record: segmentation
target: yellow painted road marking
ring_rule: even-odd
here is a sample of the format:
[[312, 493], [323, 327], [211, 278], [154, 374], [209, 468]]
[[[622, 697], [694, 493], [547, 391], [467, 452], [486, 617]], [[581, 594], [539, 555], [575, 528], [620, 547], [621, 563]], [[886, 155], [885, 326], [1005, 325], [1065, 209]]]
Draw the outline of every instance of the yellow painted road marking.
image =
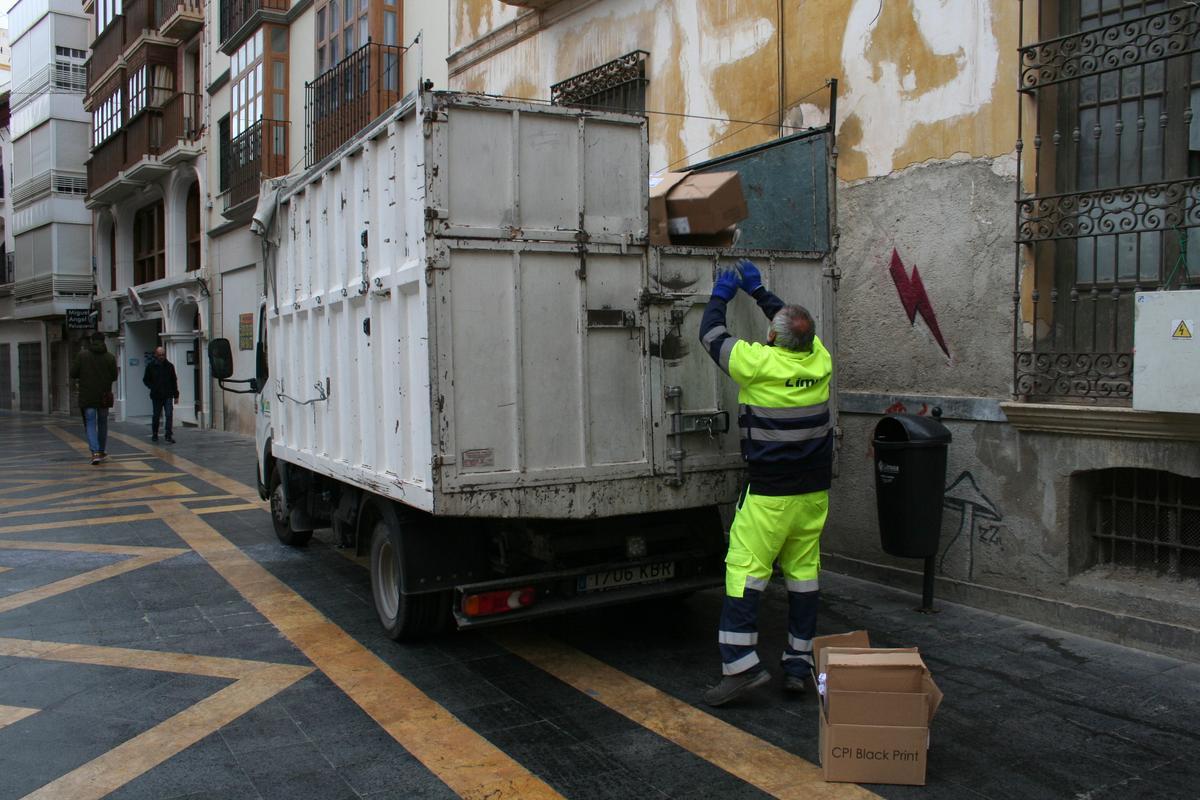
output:
[[126, 555], [133, 556], [127, 559], [41, 586], [12, 594], [0, 598], [0, 613], [67, 592], [156, 563], [186, 552], [183, 548], [170, 548], [121, 546], [0, 540], [0, 549], [67, 551]]
[[153, 512], [145, 512], [111, 517], [88, 518], [16, 525], [0, 526], [0, 534], [40, 532], [55, 529], [87, 526], [87, 527], [158, 519], [158, 515]]
[[25, 718], [37, 713], [39, 709], [0, 705], [0, 730]]
[[825, 783], [819, 767], [803, 759], [675, 698], [569, 646], [542, 637], [506, 634], [493, 637], [515, 654], [622, 715], [774, 797], [801, 800], [805, 798], [872, 798], [876, 795], [854, 784]]
[[465, 798], [499, 800], [506, 798], [557, 798], [561, 795], [440, 706], [209, 525], [179, 501], [163, 501], [152, 505], [166, 523], [311, 661], [400, 744], [456, 793]]
[[198, 508], [192, 509], [193, 513], [200, 515], [204, 515], [220, 513], [232, 511], [255, 510], [263, 510], [262, 502], [257, 503], [245, 503], [234, 505], [230, 505]]
[[[5, 512], [0, 512], [0, 520], [41, 516], [51, 513], [67, 513], [135, 507], [146, 507], [149, 500], [162, 499], [162, 494], [109, 502], [88, 502], [82, 499], [69, 503], [56, 504], [52, 509], [23, 509]], [[239, 499], [225, 494], [216, 494], [212, 495], [202, 495], [186, 496], [179, 498], [186, 503], [233, 501]], [[237, 508], [242, 509], [247, 504], [239, 503]], [[89, 522], [92, 518], [80, 519], [80, 522]]]
[[[9, 498], [0, 500], [0, 508], [8, 508], [52, 501], [89, 493], [94, 494], [98, 499], [102, 499], [106, 493], [112, 490], [150, 483], [162, 479], [156, 475], [144, 475], [98, 484], [89, 481], [86, 485], [63, 491], [29, 497]], [[56, 481], [58, 485], [65, 481]]]
[[90, 456], [91, 452], [90, 447], [87, 442], [69, 433], [60, 427], [55, 425], [45, 425], [46, 430], [67, 444], [80, 454], [86, 456]]
[[[148, 730], [26, 796], [24, 800], [57, 800], [68, 797], [74, 800], [98, 800], [218, 730], [312, 672], [310, 667], [152, 651], [0, 638], [0, 655], [75, 663], [183, 673], [231, 679], [235, 682]], [[0, 706], [0, 728], [2, 724], [4, 707]]]
[[161, 448], [148, 445], [133, 437], [113, 432], [110, 436], [148, 454], [152, 455], [166, 463], [192, 475], [228, 493], [265, 507], [266, 503], [260, 499], [256, 490], [238, 481], [201, 466]]

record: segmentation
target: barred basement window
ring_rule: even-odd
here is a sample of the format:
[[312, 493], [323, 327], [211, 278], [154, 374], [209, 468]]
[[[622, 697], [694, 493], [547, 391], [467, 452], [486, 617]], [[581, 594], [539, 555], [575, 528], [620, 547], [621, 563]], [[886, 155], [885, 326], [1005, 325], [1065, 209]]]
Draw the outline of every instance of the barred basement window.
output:
[[1095, 547], [1095, 564], [1130, 567], [1174, 578], [1200, 579], [1200, 479], [1184, 477], [1169, 472], [1147, 469], [1119, 468], [1096, 471], [1089, 476], [1091, 484], [1091, 506], [1088, 520]]
[[630, 53], [596, 68], [558, 83], [551, 86], [551, 103], [557, 105], [566, 105], [610, 111], [644, 114], [647, 83], [646, 64], [649, 53], [638, 50]]

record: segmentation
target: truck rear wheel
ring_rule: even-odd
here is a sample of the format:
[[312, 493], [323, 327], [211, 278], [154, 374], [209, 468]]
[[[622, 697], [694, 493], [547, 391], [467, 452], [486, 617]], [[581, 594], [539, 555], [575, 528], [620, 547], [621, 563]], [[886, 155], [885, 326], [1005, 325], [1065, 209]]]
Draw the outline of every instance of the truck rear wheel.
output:
[[401, 564], [402, 552], [399, 539], [400, 533], [384, 520], [378, 520], [372, 530], [370, 554], [370, 570], [373, 599], [379, 620], [387, 635], [394, 640], [409, 639], [438, 632], [443, 629], [449, 615], [449, 592], [441, 592], [406, 596], [401, 590]]
[[269, 482], [269, 494], [270, 510], [273, 527], [277, 537], [283, 544], [294, 547], [300, 547], [306, 545], [312, 536], [313, 531], [292, 531], [290, 524], [290, 513], [284, 497], [280, 468], [277, 463], [272, 470]]

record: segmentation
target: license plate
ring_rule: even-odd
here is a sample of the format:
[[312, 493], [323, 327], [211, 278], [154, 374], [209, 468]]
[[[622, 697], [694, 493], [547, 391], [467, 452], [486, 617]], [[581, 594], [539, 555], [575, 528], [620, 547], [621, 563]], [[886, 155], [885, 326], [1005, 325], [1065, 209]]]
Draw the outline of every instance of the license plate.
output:
[[637, 584], [661, 581], [673, 578], [675, 573], [675, 562], [661, 562], [616, 569], [579, 577], [578, 582], [578, 592], [587, 592], [615, 588]]

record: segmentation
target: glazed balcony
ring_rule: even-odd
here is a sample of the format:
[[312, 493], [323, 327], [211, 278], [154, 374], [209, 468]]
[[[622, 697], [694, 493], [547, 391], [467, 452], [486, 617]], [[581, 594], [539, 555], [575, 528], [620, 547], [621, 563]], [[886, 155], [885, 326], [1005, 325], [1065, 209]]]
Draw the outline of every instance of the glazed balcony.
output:
[[162, 107], [163, 127], [163, 136], [161, 161], [171, 167], [183, 161], [195, 158], [203, 149], [201, 138], [203, 130], [202, 117], [202, 96], [196, 93], [180, 92], [171, 97]]
[[95, 85], [121, 58], [126, 46], [125, 32], [126, 28], [124, 15], [117, 15], [108, 26], [92, 44], [91, 48], [92, 52], [91, 56], [87, 62], [87, 78], [89, 88]]
[[158, 7], [159, 31], [164, 36], [182, 41], [188, 40], [202, 29], [204, 25], [204, 6], [201, 0], [158, 0]]
[[288, 154], [289, 125], [287, 121], [261, 119], [239, 136], [228, 141], [222, 152], [223, 170], [228, 176], [228, 189], [225, 194], [224, 214], [228, 217], [235, 217], [242, 208], [250, 205], [257, 199], [262, 179], [286, 175], [289, 171]]
[[285, 23], [290, 0], [221, 0], [220, 10], [219, 43], [220, 49], [228, 55], [232, 55], [247, 36], [264, 22]]
[[320, 161], [374, 121], [401, 98], [401, 70], [403, 47], [369, 43], [354, 51], [336, 65], [305, 85], [306, 135], [305, 161], [307, 167]]

